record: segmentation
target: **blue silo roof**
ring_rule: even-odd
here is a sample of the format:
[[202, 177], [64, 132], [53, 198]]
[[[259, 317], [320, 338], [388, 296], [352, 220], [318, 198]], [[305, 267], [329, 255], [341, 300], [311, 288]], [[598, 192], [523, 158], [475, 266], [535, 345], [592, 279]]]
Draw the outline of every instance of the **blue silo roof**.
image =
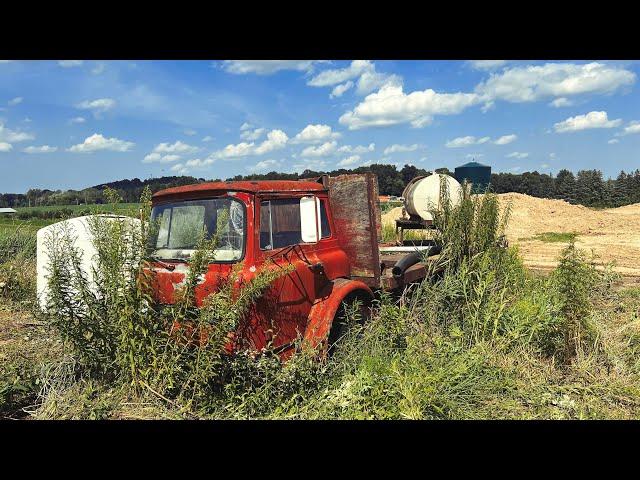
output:
[[470, 167], [487, 167], [487, 165], [484, 165], [474, 161], [472, 161], [458, 167], [455, 168]]

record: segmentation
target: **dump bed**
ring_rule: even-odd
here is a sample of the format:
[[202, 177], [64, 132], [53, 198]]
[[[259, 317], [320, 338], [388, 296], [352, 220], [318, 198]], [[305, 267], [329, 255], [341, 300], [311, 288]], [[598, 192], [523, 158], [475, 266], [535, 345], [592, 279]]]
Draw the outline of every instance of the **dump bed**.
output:
[[395, 263], [409, 252], [381, 254], [380, 246], [390, 246], [394, 244], [382, 244], [382, 229], [377, 177], [371, 173], [364, 174], [350, 174], [327, 178], [331, 209], [339, 240], [350, 260], [352, 278], [362, 281], [372, 288], [389, 290], [420, 279], [426, 275], [425, 264], [419, 263], [407, 269], [401, 281], [393, 277], [391, 270]]

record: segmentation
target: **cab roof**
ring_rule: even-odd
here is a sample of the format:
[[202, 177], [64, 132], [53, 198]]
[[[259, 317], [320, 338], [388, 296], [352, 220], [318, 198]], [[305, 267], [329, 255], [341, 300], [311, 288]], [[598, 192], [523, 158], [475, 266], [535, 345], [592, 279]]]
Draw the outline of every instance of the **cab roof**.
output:
[[193, 194], [200, 195], [210, 193], [219, 193], [227, 191], [238, 191], [252, 193], [309, 192], [326, 191], [326, 189], [321, 183], [312, 181], [280, 180], [266, 180], [262, 181], [239, 181], [217, 182], [210, 182], [181, 186], [162, 190], [155, 193], [152, 197], [155, 201], [168, 197], [174, 198], [187, 197]]

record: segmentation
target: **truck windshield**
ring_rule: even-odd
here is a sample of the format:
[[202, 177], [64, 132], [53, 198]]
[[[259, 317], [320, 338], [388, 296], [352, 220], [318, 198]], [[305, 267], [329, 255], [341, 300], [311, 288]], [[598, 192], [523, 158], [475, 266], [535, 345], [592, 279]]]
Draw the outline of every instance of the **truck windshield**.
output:
[[184, 260], [191, 257], [203, 232], [206, 232], [206, 238], [218, 237], [218, 247], [215, 251], [214, 262], [239, 261], [243, 256], [245, 236], [245, 207], [243, 203], [230, 197], [222, 198], [176, 202], [163, 204], [153, 207], [151, 214], [151, 219], [156, 225], [150, 239], [150, 245], [152, 256], [161, 260]]

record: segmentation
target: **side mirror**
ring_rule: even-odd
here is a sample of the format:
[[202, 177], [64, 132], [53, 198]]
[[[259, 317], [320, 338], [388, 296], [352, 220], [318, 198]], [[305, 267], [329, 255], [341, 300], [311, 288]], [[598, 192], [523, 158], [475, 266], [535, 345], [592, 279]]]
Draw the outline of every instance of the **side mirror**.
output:
[[320, 202], [315, 196], [307, 196], [300, 199], [301, 238], [304, 243], [317, 243], [319, 238], [318, 230], [319, 220], [319, 210]]

